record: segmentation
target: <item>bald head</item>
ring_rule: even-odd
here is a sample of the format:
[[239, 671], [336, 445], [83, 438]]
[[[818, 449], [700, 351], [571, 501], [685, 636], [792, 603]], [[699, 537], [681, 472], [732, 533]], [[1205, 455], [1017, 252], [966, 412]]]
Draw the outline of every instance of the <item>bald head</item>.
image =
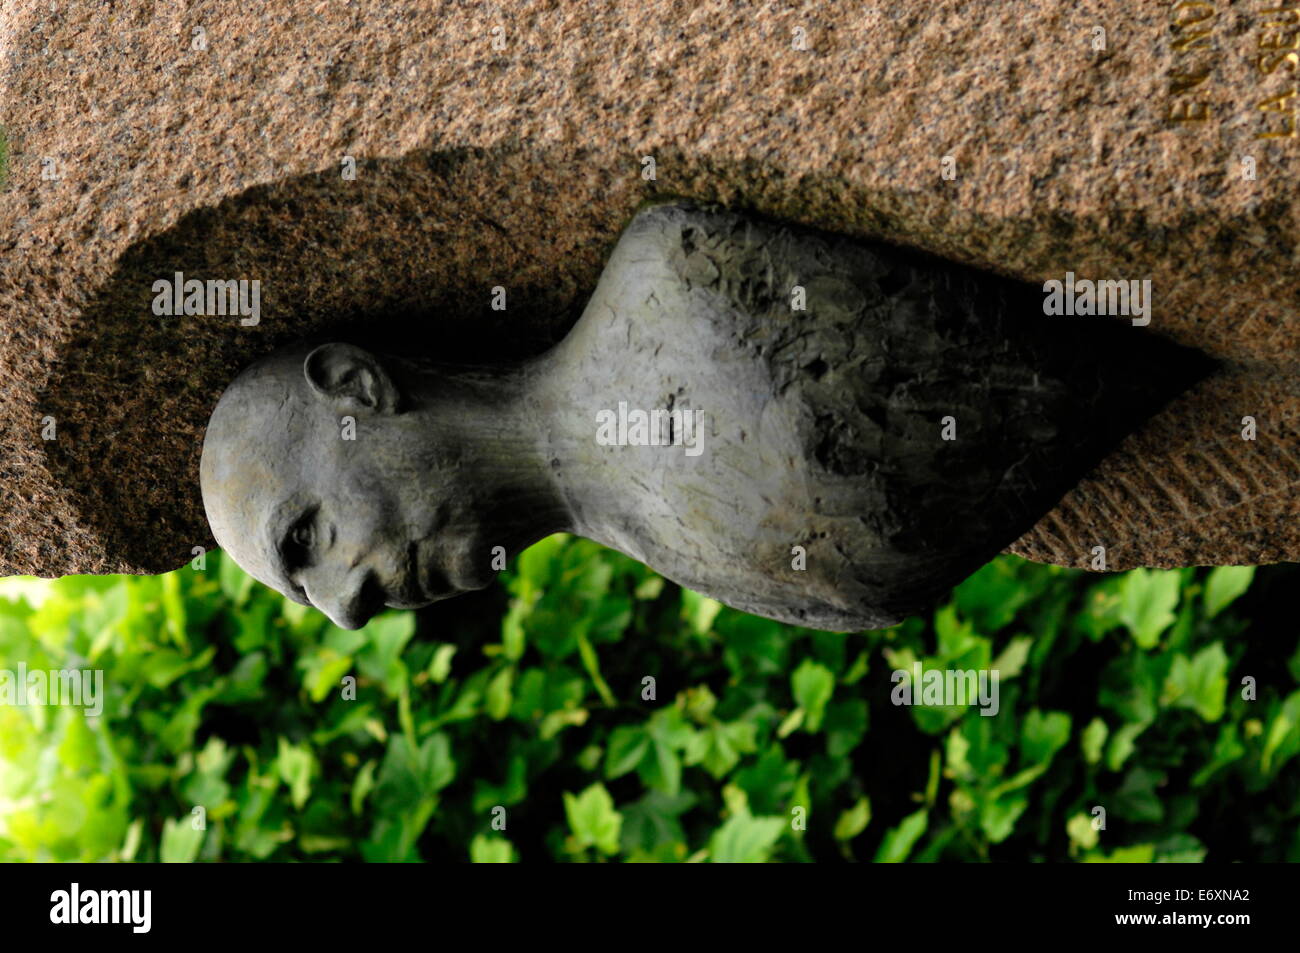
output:
[[218, 545], [254, 578], [302, 602], [284, 575], [282, 565], [274, 557], [275, 547], [257, 531], [270, 529], [265, 519], [276, 506], [275, 497], [290, 498], [301, 485], [302, 444], [310, 430], [307, 419], [309, 399], [301, 370], [306, 353], [300, 348], [265, 359], [244, 372], [223, 394], [212, 415], [205, 436], [200, 472], [203, 497], [208, 522]]

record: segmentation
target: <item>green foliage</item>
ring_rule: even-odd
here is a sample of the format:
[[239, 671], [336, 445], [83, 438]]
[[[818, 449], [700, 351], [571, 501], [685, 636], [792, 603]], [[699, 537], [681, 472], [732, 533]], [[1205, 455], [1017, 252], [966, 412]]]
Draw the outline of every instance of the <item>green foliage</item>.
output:
[[[585, 541], [557, 535], [523, 553], [497, 590], [417, 613], [388, 612], [352, 633], [254, 583], [221, 555], [167, 576], [0, 580], [0, 667], [101, 669], [106, 697], [99, 718], [72, 707], [0, 707], [0, 860], [121, 860], [620, 861], [1300, 860], [1300, 646], [1291, 627], [1252, 638], [1237, 611], [1260, 583], [1249, 568], [1091, 575], [1000, 557], [966, 581], [934, 613], [879, 632], [818, 633], [738, 613], [670, 584], [633, 561]], [[909, 674], [917, 662], [925, 669], [998, 670], [998, 713], [985, 716], [976, 705], [894, 705], [895, 669]]]

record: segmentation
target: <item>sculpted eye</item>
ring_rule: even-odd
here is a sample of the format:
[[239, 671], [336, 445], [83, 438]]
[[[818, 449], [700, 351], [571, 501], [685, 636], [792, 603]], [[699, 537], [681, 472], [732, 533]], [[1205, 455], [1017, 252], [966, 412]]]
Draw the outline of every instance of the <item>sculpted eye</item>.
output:
[[291, 571], [305, 567], [311, 563], [316, 541], [315, 510], [305, 515], [289, 529], [282, 545], [282, 556], [287, 570]]

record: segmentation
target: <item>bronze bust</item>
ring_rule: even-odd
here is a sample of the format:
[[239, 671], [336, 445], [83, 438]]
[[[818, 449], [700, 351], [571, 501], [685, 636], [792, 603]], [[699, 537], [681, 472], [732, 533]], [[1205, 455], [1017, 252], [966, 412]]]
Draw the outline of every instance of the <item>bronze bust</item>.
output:
[[1039, 289], [898, 249], [790, 227], [711, 207], [674, 202], [644, 208], [624, 230], [580, 319], [557, 347], [524, 363], [457, 366], [335, 342], [294, 346], [251, 366], [225, 391], [210, 420], [200, 467], [205, 508], [217, 542], [251, 575], [347, 628], [358, 627], [384, 606], [415, 607], [490, 583], [496, 558], [560, 530], [580, 534], [631, 555], [669, 578], [736, 608], [791, 623], [835, 631], [881, 627], [923, 608], [1017, 537], [1128, 431], [1205, 373], [1204, 360], [1127, 323], [1045, 316]]

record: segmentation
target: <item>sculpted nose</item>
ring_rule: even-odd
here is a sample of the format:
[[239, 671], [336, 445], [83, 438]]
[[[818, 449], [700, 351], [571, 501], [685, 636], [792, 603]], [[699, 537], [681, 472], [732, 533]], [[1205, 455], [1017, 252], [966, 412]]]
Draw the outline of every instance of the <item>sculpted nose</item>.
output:
[[329, 575], [321, 573], [302, 578], [301, 582], [310, 602], [329, 617], [334, 624], [344, 629], [359, 629], [382, 608], [383, 603], [376, 589], [371, 571], [363, 566], [356, 566], [345, 571]]

